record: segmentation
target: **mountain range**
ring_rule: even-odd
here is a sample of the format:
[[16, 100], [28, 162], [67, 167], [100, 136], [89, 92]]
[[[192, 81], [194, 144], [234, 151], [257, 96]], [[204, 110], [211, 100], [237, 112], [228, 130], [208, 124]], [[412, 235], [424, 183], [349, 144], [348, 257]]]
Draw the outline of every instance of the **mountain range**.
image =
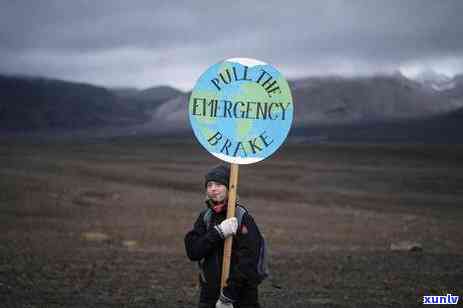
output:
[[83, 83], [78, 83], [45, 78], [0, 75], [0, 131], [29, 131], [61, 129], [71, 130], [109, 126], [129, 126], [143, 123], [150, 120], [149, 112], [164, 101], [183, 92], [167, 87], [152, 88], [141, 91], [135, 90], [110, 89]]
[[[404, 133], [427, 131], [427, 127], [434, 127], [434, 135], [444, 134], [440, 129], [445, 126], [449, 129], [463, 129], [462, 117], [463, 111], [463, 74], [451, 78], [428, 71], [413, 79], [407, 78], [399, 73], [366, 77], [310, 77], [290, 81], [295, 111], [294, 125], [291, 134], [295, 136], [306, 136], [309, 140], [342, 139], [342, 134], [332, 132], [351, 132], [365, 131], [374, 132], [370, 138], [375, 139], [374, 135], [400, 135], [400, 130]], [[58, 80], [17, 76], [0, 76], [0, 131], [35, 131], [55, 129], [75, 129], [99, 127], [106, 127], [124, 135], [127, 132], [153, 134], [191, 134], [186, 107], [190, 93], [186, 93], [168, 86], [154, 87], [146, 89], [126, 88], [105, 88], [87, 84], [69, 82]], [[414, 133], [405, 139], [417, 139]], [[331, 134], [319, 133], [323, 131]]]
[[[289, 81], [295, 107], [295, 115], [293, 127], [293, 135], [304, 135], [316, 128], [326, 130], [330, 127], [332, 131], [376, 125], [397, 126], [406, 129], [407, 123], [416, 127], [431, 123], [435, 126], [449, 117], [453, 122], [463, 111], [463, 76], [457, 76], [452, 79], [453, 87], [437, 90], [429, 83], [424, 83], [407, 78], [400, 73], [389, 75], [351, 78], [337, 77], [312, 77]], [[190, 128], [185, 106], [188, 100], [189, 93], [184, 93], [165, 102], [153, 113], [153, 122], [164, 127], [163, 133], [174, 132], [188, 132]], [[148, 122], [145, 126], [146, 130], [155, 129]]]

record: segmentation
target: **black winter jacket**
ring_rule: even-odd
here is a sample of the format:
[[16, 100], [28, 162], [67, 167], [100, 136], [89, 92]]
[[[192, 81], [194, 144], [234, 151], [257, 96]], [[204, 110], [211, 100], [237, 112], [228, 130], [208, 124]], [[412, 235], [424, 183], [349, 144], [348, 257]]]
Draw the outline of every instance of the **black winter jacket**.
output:
[[[185, 246], [188, 257], [193, 261], [198, 261], [200, 268], [200, 281], [201, 289], [200, 302], [204, 302], [215, 303], [220, 295], [220, 287], [223, 252], [224, 241], [220, 236], [214, 226], [220, 224], [226, 217], [226, 210], [219, 213], [212, 212], [209, 228], [205, 225], [203, 217], [207, 209], [201, 212], [194, 225], [194, 228], [185, 235]], [[259, 280], [257, 273], [257, 267], [259, 248], [259, 230], [252, 217], [247, 211], [243, 217], [242, 222], [233, 239], [230, 272], [227, 284], [223, 291], [224, 295], [231, 299], [238, 304], [244, 302], [258, 306], [257, 301], [257, 287]], [[242, 298], [250, 296], [254, 298]]]

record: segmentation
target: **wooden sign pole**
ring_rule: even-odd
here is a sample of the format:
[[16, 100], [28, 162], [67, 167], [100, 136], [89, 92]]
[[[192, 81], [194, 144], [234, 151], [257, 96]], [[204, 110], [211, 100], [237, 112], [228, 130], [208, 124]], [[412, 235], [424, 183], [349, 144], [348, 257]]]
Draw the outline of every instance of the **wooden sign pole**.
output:
[[[238, 173], [239, 165], [231, 163], [230, 178], [228, 195], [227, 218], [235, 217], [235, 208], [237, 191], [238, 179]], [[226, 282], [229, 275], [231, 256], [233, 237], [228, 237], [224, 243], [224, 249], [222, 269], [221, 284], [222, 290], [226, 286]]]

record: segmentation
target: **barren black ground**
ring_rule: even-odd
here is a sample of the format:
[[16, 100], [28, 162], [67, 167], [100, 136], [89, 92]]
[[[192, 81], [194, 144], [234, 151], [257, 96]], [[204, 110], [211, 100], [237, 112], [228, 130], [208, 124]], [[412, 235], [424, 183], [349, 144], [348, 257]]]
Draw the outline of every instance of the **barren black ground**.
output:
[[[62, 142], [35, 144], [30, 142], [5, 140], [0, 143], [0, 307], [195, 307], [198, 298], [196, 266], [184, 256], [183, 238], [203, 206], [203, 173], [212, 165], [218, 163], [196, 143], [145, 138], [121, 138], [97, 142]], [[261, 286], [262, 307], [401, 307], [418, 306], [423, 294], [463, 294], [463, 236], [461, 224], [463, 216], [463, 147], [455, 145], [418, 145], [328, 144], [312, 145], [286, 144], [277, 154], [259, 164], [240, 167], [239, 196], [250, 210], [263, 230], [270, 247], [272, 277]]]

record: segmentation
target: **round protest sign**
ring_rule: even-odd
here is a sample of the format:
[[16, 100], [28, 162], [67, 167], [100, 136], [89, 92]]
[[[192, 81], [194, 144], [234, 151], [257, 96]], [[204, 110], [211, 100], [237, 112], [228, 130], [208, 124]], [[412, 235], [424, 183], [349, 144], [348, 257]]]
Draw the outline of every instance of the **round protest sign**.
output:
[[188, 109], [190, 122], [196, 137], [203, 147], [209, 152], [220, 159], [234, 164], [250, 164], [264, 159], [276, 151], [286, 138], [289, 132], [293, 120], [294, 108], [288, 83], [278, 71], [270, 65], [258, 60], [243, 58], [226, 59], [214, 65], [201, 75], [190, 96]]

